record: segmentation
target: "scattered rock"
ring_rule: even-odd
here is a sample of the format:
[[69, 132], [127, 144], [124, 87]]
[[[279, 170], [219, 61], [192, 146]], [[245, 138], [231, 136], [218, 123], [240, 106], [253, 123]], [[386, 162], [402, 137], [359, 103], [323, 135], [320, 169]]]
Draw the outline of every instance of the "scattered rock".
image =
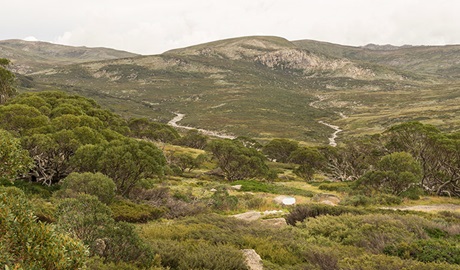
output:
[[286, 220], [283, 218], [274, 218], [272, 219], [263, 219], [262, 218], [261, 223], [269, 226], [278, 227], [278, 228], [281, 227], [287, 226]]
[[260, 219], [262, 215], [261, 212], [255, 211], [251, 211], [240, 214], [234, 215], [232, 216], [236, 218], [248, 221], [254, 221]]
[[212, 192], [216, 192], [218, 190], [214, 188], [213, 188], [209, 190]]
[[[284, 212], [281, 210], [268, 210], [263, 212], [255, 211], [250, 211], [243, 213], [234, 215], [231, 217], [234, 217], [238, 219], [249, 221], [253, 221], [258, 220], [267, 216], [272, 215], [281, 214]], [[262, 221], [274, 220], [278, 218], [274, 218], [272, 219], [266, 219]], [[283, 218], [282, 218], [283, 220], [285, 219]]]
[[284, 212], [281, 210], [267, 210], [265, 211], [261, 214], [266, 215], [279, 214]]
[[334, 206], [339, 204], [341, 200], [337, 196], [332, 194], [320, 193], [321, 194], [316, 194], [312, 199], [313, 201], [330, 205], [332, 205]]
[[274, 198], [274, 200], [277, 204], [286, 205], [294, 205], [296, 203], [296, 199], [294, 197], [283, 195], [282, 195]]
[[263, 267], [261, 258], [259, 254], [258, 255], [254, 249], [243, 249], [242, 251], [245, 258], [245, 261], [247, 265], [249, 270], [263, 270]]
[[233, 189], [237, 190], [241, 190], [242, 186], [243, 185], [235, 185], [230, 187], [234, 188]]

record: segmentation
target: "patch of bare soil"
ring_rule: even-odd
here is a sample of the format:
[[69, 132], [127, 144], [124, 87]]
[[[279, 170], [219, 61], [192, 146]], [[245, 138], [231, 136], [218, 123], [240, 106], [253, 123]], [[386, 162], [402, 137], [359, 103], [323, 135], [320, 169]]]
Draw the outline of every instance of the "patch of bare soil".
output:
[[235, 218], [247, 221], [255, 221], [259, 220], [263, 224], [275, 227], [282, 227], [287, 226], [287, 224], [284, 218], [270, 218], [271, 215], [276, 215], [280, 213], [282, 213], [282, 211], [278, 210], [273, 210], [269, 211], [265, 211], [263, 212], [255, 211], [249, 211], [244, 213], [233, 215]]
[[460, 205], [450, 204], [438, 204], [436, 205], [420, 205], [401, 207], [388, 207], [385, 209], [404, 210], [421, 211], [425, 212], [438, 211], [451, 211], [455, 212], [456, 211], [460, 211]]

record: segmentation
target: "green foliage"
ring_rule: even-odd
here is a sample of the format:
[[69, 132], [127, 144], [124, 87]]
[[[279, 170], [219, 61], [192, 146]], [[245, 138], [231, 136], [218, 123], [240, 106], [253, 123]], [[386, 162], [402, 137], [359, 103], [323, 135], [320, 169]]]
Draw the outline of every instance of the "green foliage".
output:
[[263, 195], [258, 195], [250, 193], [244, 193], [241, 195], [237, 196], [238, 198], [238, 204], [245, 208], [246, 209], [259, 209], [266, 203], [265, 199]]
[[168, 164], [172, 169], [177, 168], [179, 171], [178, 175], [182, 175], [186, 170], [191, 171], [196, 168], [197, 168], [202, 165], [202, 163], [206, 160], [206, 156], [203, 154], [198, 155], [197, 157], [193, 157], [192, 154], [188, 153], [184, 153], [168, 152], [167, 154], [166, 152], [166, 157]]
[[32, 208], [30, 203], [21, 191], [15, 188], [0, 188], [0, 265], [4, 266], [8, 269], [78, 269], [84, 267], [87, 255], [87, 251], [81, 242], [70, 237], [69, 235], [59, 232], [51, 225], [36, 221], [36, 219], [31, 210]]
[[72, 159], [72, 164], [81, 172], [100, 172], [112, 178], [117, 186], [117, 192], [123, 196], [127, 196], [132, 188], [134, 188], [141, 179], [162, 176], [165, 163], [165, 159], [161, 151], [154, 145], [148, 142], [131, 139], [126, 138], [122, 140], [114, 140], [108, 143], [93, 145], [88, 145], [80, 147], [76, 152]]
[[276, 193], [275, 191], [276, 187], [274, 184], [270, 184], [265, 182], [253, 180], [239, 180], [232, 183], [236, 185], [241, 185], [241, 187], [240, 191], [247, 192], [259, 192], [272, 193]]
[[301, 164], [303, 165], [299, 165], [294, 171], [295, 174], [300, 177], [306, 180], [307, 181], [311, 181], [313, 178], [315, 171], [313, 167], [309, 164]]
[[28, 151], [23, 150], [18, 139], [14, 138], [11, 134], [4, 130], [0, 130], [0, 180], [12, 181], [16, 179], [18, 175], [26, 173], [30, 168], [32, 164], [32, 161], [27, 152]]
[[454, 133], [443, 133], [433, 126], [429, 125], [425, 125], [418, 122], [409, 122], [393, 126], [385, 132], [385, 138], [389, 149], [393, 151], [405, 151], [411, 154], [420, 164], [422, 168], [422, 176], [420, 185], [425, 191], [439, 195], [444, 194], [452, 196], [460, 196], [458, 177], [460, 173], [460, 137]]
[[90, 247], [93, 252], [96, 244], [96, 240], [100, 238], [103, 234], [106, 226], [111, 225], [112, 221], [110, 208], [98, 200], [97, 197], [89, 195], [80, 195], [75, 198], [71, 198], [65, 199], [59, 202], [56, 215], [57, 217], [57, 224], [63, 231], [67, 231], [72, 233]]
[[[184, 259], [190, 260], [190, 256], [183, 256], [185, 249], [192, 253], [192, 257], [199, 259], [198, 250], [190, 249], [190, 245], [202, 244], [202, 252], [206, 254], [202, 257], [207, 258], [214, 255], [220, 262], [215, 267], [206, 269], [221, 269], [220, 264], [225, 270], [232, 265], [237, 269], [241, 269], [234, 265], [235, 261], [242, 261], [242, 256], [241, 249], [252, 248], [261, 256], [263, 260], [271, 261], [275, 264], [281, 264], [285, 265], [284, 269], [290, 265], [300, 263], [298, 250], [293, 247], [295, 242], [292, 238], [293, 235], [286, 231], [272, 228], [265, 226], [260, 226], [256, 223], [249, 223], [232, 218], [220, 216], [215, 214], [207, 214], [182, 219], [171, 222], [160, 222], [150, 223], [143, 226], [142, 233], [143, 237], [151, 243], [156, 253], [160, 254], [161, 261], [163, 266], [175, 269], [181, 265], [180, 267], [184, 267], [188, 264]], [[217, 251], [221, 252], [227, 250], [229, 258], [229, 263], [220, 261], [223, 254], [214, 254]]]
[[161, 209], [149, 205], [143, 204], [138, 204], [125, 200], [118, 200], [109, 205], [112, 212], [112, 215], [115, 221], [122, 221], [134, 223], [144, 223], [148, 221], [158, 219], [163, 216], [165, 210]]
[[[298, 148], [298, 142], [290, 140], [284, 139], [272, 139], [268, 144], [263, 147], [263, 153], [269, 158], [278, 162], [282, 162], [285, 163], [289, 161], [291, 154], [293, 154]], [[297, 159], [297, 157], [293, 158]]]
[[368, 172], [364, 176], [360, 178], [356, 184], [363, 189], [373, 190], [377, 190], [396, 195], [400, 195], [419, 183], [422, 177], [420, 164], [408, 153], [404, 152], [396, 152], [385, 156], [378, 162], [376, 170]]
[[12, 72], [7, 69], [7, 67], [10, 63], [10, 61], [9, 60], [4, 58], [0, 58], [0, 104], [4, 103], [14, 95], [15, 95], [17, 91], [16, 90], [14, 86], [15, 82], [15, 76]]
[[346, 196], [340, 203], [341, 205], [350, 206], [355, 206], [355, 207], [359, 206], [382, 205], [397, 205], [402, 203], [402, 198], [399, 196], [397, 196], [389, 194], [373, 194], [373, 196], [359, 195], [354, 195]]
[[344, 144], [338, 147], [323, 147], [320, 151], [327, 161], [327, 163], [323, 170], [334, 179], [340, 181], [349, 181], [356, 180], [368, 171], [371, 166], [375, 165], [384, 152], [380, 145], [380, 140], [378, 136], [371, 136], [373, 137], [365, 136], [367, 137], [355, 138], [344, 142]]
[[404, 242], [410, 242], [414, 239], [423, 239], [428, 237], [426, 233], [425, 229], [430, 228], [443, 228], [443, 225], [434, 222], [421, 217], [411, 215], [383, 214], [373, 214], [355, 215], [345, 214], [337, 216], [328, 216], [324, 215], [308, 219], [298, 226], [306, 233], [311, 236], [321, 236], [338, 243], [345, 245], [352, 245], [363, 248], [373, 253], [381, 253], [388, 246]]
[[157, 186], [157, 187], [146, 189], [139, 187], [134, 188], [129, 195], [130, 199], [141, 204], [144, 203], [162, 210], [165, 218], [171, 219], [186, 216], [193, 216], [201, 213], [208, 212], [208, 200], [200, 200], [190, 192], [185, 192], [175, 191], [173, 194], [168, 187]]
[[245, 147], [240, 143], [236, 141], [226, 140], [215, 140], [209, 143], [209, 147], [213, 155], [216, 159], [226, 178], [231, 181], [236, 180], [253, 177], [262, 177], [266, 176], [269, 170], [265, 163], [265, 159], [261, 153], [254, 149]]
[[106, 262], [129, 262], [142, 267], [148, 267], [152, 265], [154, 260], [152, 252], [143, 242], [136, 233], [133, 225], [121, 222], [116, 222], [112, 217], [112, 213], [109, 207], [99, 201], [96, 197], [89, 195], [81, 195], [76, 198], [65, 199], [60, 202], [57, 208], [57, 224], [60, 229], [71, 233], [83, 241], [90, 249], [92, 255], [97, 255], [104, 258]]
[[168, 125], [156, 122], [153, 122], [145, 118], [134, 118], [129, 120], [128, 125], [131, 131], [131, 134], [133, 137], [147, 139], [164, 142], [172, 142], [180, 137], [178, 133], [175, 129]]
[[274, 194], [291, 195], [296, 195], [309, 197], [313, 197], [314, 194], [310, 191], [305, 190], [291, 187], [287, 187], [282, 185], [278, 185], [275, 183], [269, 183], [261, 181], [253, 180], [239, 180], [232, 183], [235, 185], [242, 185], [240, 191], [247, 192], [262, 192]]
[[238, 198], [235, 196], [230, 196], [226, 188], [224, 187], [219, 187], [214, 193], [211, 197], [211, 202], [214, 209], [221, 211], [226, 211], [235, 210], [238, 204]]
[[59, 187], [55, 186], [51, 186], [43, 185], [39, 183], [21, 180], [19, 180], [12, 182], [5, 180], [0, 180], [0, 186], [11, 187], [15, 187], [22, 190], [26, 195], [31, 196], [38, 197], [46, 199], [49, 199], [57, 189]]
[[158, 240], [151, 243], [154, 252], [160, 256], [162, 266], [180, 270], [197, 269], [229, 269], [227, 270], [240, 269], [242, 270], [247, 269], [241, 251], [231, 246], [219, 244], [211, 244], [207, 242], [197, 241], [188, 241], [180, 242], [164, 240]]
[[103, 251], [101, 246], [97, 247], [103, 253], [101, 255], [105, 257], [106, 261], [118, 263], [119, 262], [129, 262], [134, 265], [143, 268], [151, 267], [155, 262], [154, 254], [149, 246], [138, 235], [133, 225], [125, 222], [117, 222], [113, 224], [107, 224], [105, 230], [103, 237], [103, 242], [99, 241], [100, 244], [105, 244], [105, 248]]
[[233, 140], [235, 140], [241, 142], [244, 146], [249, 148], [253, 148], [260, 151], [263, 147], [263, 145], [256, 140], [249, 137], [243, 136], [238, 136], [238, 137]]
[[[133, 270], [146, 269], [142, 267], [138, 267], [132, 264], [121, 261], [116, 263], [112, 262], [105, 262], [105, 264], [102, 258], [96, 256], [92, 256], [88, 261], [87, 265], [87, 269], [92, 270]], [[151, 267], [147, 269], [152, 270], [164, 270], [162, 269], [168, 270], [165, 268], [163, 268], [159, 266], [159, 262], [155, 262], [155, 267]], [[158, 258], [158, 256], [155, 257]]]
[[371, 197], [364, 195], [355, 195], [351, 196], [347, 196], [340, 201], [340, 205], [348, 206], [352, 206], [356, 207], [361, 206], [368, 206], [372, 204], [373, 204], [372, 199]]
[[366, 254], [359, 256], [352, 256], [345, 258], [338, 263], [338, 269], [349, 269], [372, 270], [376, 269], [393, 270], [398, 270], [402, 269], [413, 270], [428, 270], [439, 269], [454, 270], [459, 268], [456, 266], [443, 263], [424, 263], [411, 260], [403, 260], [397, 257], [388, 256], [382, 255]]
[[302, 205], [296, 205], [289, 213], [285, 218], [287, 223], [294, 226], [299, 222], [301, 222], [308, 218], [315, 218], [319, 216], [326, 215], [336, 216], [341, 215], [346, 213], [357, 214], [364, 214], [365, 211], [354, 208], [347, 207], [341, 206], [332, 206], [324, 204], [304, 204]]
[[21, 104], [14, 104], [14, 99], [6, 105], [0, 107], [0, 127], [9, 131], [13, 132], [17, 134], [26, 134], [32, 129], [41, 127], [47, 125], [49, 121], [48, 117], [44, 115], [37, 109], [33, 107], [27, 105]]
[[299, 147], [294, 151], [290, 154], [289, 159], [288, 157], [289, 162], [295, 163], [300, 165], [293, 171], [296, 175], [308, 181], [312, 180], [314, 175], [315, 171], [319, 170], [323, 168], [325, 164], [325, 158], [317, 149], [311, 148]]
[[290, 163], [291, 162], [297, 164], [309, 164], [313, 167], [317, 168], [321, 168], [322, 167], [324, 162], [325, 162], [325, 158], [322, 154], [322, 153], [317, 150], [319, 149], [314, 148], [300, 147], [291, 153], [288, 159]]
[[175, 144], [198, 149], [205, 149], [207, 145], [208, 137], [202, 134], [197, 130], [189, 130], [183, 137], [179, 138], [174, 141]]
[[343, 192], [347, 193], [353, 190], [352, 189], [350, 186], [350, 182], [325, 182], [327, 183], [323, 183], [319, 184], [318, 188], [321, 190]]
[[129, 129], [126, 124], [119, 116], [102, 109], [92, 100], [77, 96], [68, 95], [62, 92], [49, 92], [25, 93], [16, 97], [0, 108], [0, 127], [20, 135], [22, 144], [29, 152], [34, 161], [34, 165], [28, 176], [34, 181], [50, 185], [57, 182], [72, 172], [69, 162], [70, 158], [80, 146], [90, 144], [100, 144], [123, 136], [119, 133], [126, 134]]
[[102, 202], [106, 204], [110, 204], [114, 199], [115, 195], [116, 186], [112, 179], [100, 173], [88, 173], [72, 173], [61, 181], [62, 185], [60, 190], [57, 195], [60, 197], [75, 197], [81, 193], [95, 196]]
[[383, 251], [386, 255], [397, 256], [403, 259], [412, 259], [424, 262], [443, 262], [451, 264], [460, 264], [460, 244], [456, 241], [449, 239], [422, 239], [409, 243], [403, 242], [385, 247]]

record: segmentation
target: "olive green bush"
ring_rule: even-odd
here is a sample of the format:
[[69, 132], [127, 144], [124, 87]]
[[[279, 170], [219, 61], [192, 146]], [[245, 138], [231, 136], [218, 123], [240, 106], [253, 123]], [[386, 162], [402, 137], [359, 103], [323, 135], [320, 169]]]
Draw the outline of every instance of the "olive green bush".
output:
[[94, 196], [84, 194], [74, 198], [64, 199], [59, 204], [57, 208], [56, 219], [58, 227], [62, 230], [70, 232], [84, 242], [90, 249], [92, 255], [97, 255], [103, 258], [105, 262], [113, 262], [117, 263], [121, 261], [128, 262], [141, 267], [149, 267], [153, 265], [154, 261], [154, 257], [152, 252], [138, 236], [133, 225], [122, 222], [116, 222], [112, 217], [112, 213], [109, 207], [101, 202]]
[[116, 186], [112, 179], [106, 176], [101, 173], [93, 173], [88, 172], [84, 173], [72, 173], [61, 181], [61, 189], [55, 194], [59, 197], [74, 197], [80, 194], [86, 194], [95, 196], [102, 202], [106, 204], [110, 204], [113, 200], [115, 196]]
[[442, 262], [460, 265], [460, 244], [458, 243], [458, 239], [443, 239], [423, 239], [414, 241], [409, 243], [405, 242], [387, 246], [383, 251], [387, 255], [397, 256], [403, 259], [412, 259], [423, 262]]
[[368, 254], [358, 256], [352, 256], [345, 258], [338, 263], [338, 269], [355, 270], [373, 270], [377, 269], [382, 270], [398, 270], [402, 269], [413, 270], [436, 270], [434, 269], [459, 270], [458, 266], [446, 264], [447, 263], [425, 263], [412, 260], [403, 260], [397, 257], [391, 256]]
[[6, 131], [0, 129], [0, 180], [12, 181], [16, 179], [20, 174], [25, 173], [31, 168], [32, 164], [32, 160], [29, 156], [27, 151], [22, 148], [19, 139], [13, 137], [13, 135]]
[[[297, 225], [307, 234], [313, 236], [322, 236], [340, 244], [357, 246], [365, 249], [373, 253], [382, 253], [387, 246], [394, 245], [403, 242], [410, 242], [417, 239], [427, 239], [429, 236], [425, 229], [442, 229], [443, 225], [418, 216], [411, 215], [383, 214], [372, 214], [358, 215], [344, 214], [339, 216], [318, 216], [315, 218], [310, 218]], [[360, 226], [355, 225], [360, 223]]]
[[162, 266], [180, 270], [197, 269], [216, 269], [229, 270], [248, 269], [244, 261], [243, 255], [241, 251], [234, 247], [229, 245], [216, 244], [212, 244], [202, 241], [194, 241], [188, 240], [179, 242], [170, 240], [158, 240], [151, 242], [152, 248], [157, 255], [158, 253]]
[[165, 210], [160, 208], [155, 207], [145, 204], [138, 204], [125, 200], [118, 200], [109, 205], [112, 212], [112, 215], [115, 221], [122, 221], [134, 223], [143, 223], [152, 220], [158, 219], [164, 215]]
[[265, 157], [258, 151], [252, 148], [245, 147], [241, 142], [237, 141], [219, 139], [210, 142], [208, 146], [224, 175], [226, 179], [231, 181], [254, 177], [267, 177], [269, 171], [268, 167], [265, 163]]
[[84, 267], [88, 253], [83, 243], [67, 234], [57, 231], [54, 226], [37, 221], [32, 211], [32, 207], [22, 191], [12, 187], [8, 188], [0, 188], [0, 265], [4, 266], [8, 269], [54, 269], [58, 270], [77, 269]]
[[301, 222], [308, 218], [313, 218], [318, 217], [324, 215], [338, 216], [346, 213], [357, 214], [364, 214], [366, 211], [350, 207], [340, 206], [332, 206], [324, 204], [304, 204], [302, 205], [296, 205], [289, 213], [285, 218], [287, 223], [294, 226], [299, 222]]
[[121, 140], [114, 140], [108, 143], [93, 145], [86, 145], [78, 148], [71, 160], [73, 166], [80, 172], [100, 172], [113, 179], [117, 188], [117, 193], [127, 197], [130, 192], [142, 179], [149, 178], [158, 177], [163, 175], [163, 168], [166, 163], [163, 154], [154, 144], [129, 138], [125, 138]]

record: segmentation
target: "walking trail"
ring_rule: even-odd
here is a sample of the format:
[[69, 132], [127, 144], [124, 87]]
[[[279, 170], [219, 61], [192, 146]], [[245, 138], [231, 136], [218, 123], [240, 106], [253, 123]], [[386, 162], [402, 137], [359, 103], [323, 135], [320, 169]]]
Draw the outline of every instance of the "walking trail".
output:
[[172, 127], [184, 129], [188, 130], [192, 130], [194, 129], [206, 135], [220, 138], [229, 139], [235, 139], [236, 137], [231, 135], [219, 133], [215, 131], [212, 131], [203, 129], [199, 129], [187, 126], [185, 126], [178, 124], [185, 116], [185, 114], [177, 113], [175, 113], [176, 115], [173, 119], [168, 122], [168, 125], [172, 126]]
[[329, 145], [336, 147], [337, 146], [336, 139], [338, 137], [338, 133], [344, 131], [337, 126], [327, 123], [323, 121], [318, 121], [318, 122], [331, 128], [335, 130], [332, 134], [331, 137], [327, 138], [329, 139]]
[[[334, 131], [328, 139], [329, 141], [329, 145], [336, 147], [337, 145], [336, 140], [338, 136], [338, 133], [342, 132], [343, 130], [338, 126], [327, 123], [323, 121], [318, 121], [318, 123], [322, 124], [331, 128], [335, 130]], [[328, 97], [319, 95], [317, 96], [318, 100], [314, 101], [309, 103], [309, 107], [310, 106], [317, 109], [321, 109], [321, 107], [317, 105], [319, 103], [328, 99], [326, 98]], [[348, 117], [341, 112], [337, 113], [339, 114], [341, 118], [345, 119]]]

